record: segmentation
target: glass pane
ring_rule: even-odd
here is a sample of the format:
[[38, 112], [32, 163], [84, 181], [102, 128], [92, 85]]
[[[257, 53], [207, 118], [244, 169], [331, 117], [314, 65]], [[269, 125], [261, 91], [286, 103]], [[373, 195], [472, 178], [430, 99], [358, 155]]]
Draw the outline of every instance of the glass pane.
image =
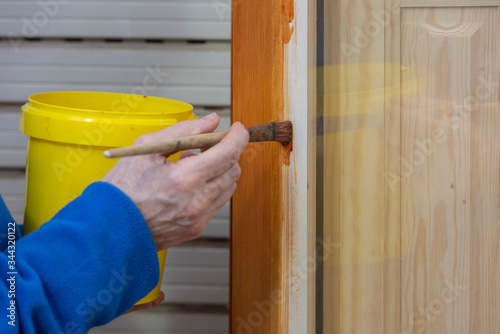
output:
[[317, 77], [317, 109], [321, 122], [318, 132], [317, 171], [317, 241], [322, 251], [316, 279], [316, 332], [332, 334], [412, 333], [500, 333], [500, 258], [499, 235], [500, 217], [500, 96], [498, 48], [500, 33], [498, 5], [464, 7], [465, 1], [443, 1], [439, 7], [427, 0], [409, 1], [318, 0]]

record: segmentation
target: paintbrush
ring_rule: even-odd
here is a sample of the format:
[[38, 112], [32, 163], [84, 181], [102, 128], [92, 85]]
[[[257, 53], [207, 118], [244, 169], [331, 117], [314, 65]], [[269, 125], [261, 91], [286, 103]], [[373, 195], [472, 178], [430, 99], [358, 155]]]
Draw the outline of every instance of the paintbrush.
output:
[[[228, 131], [221, 131], [209, 133], [201, 134], [145, 144], [111, 149], [104, 152], [105, 158], [117, 158], [131, 156], [152, 154], [165, 153], [172, 154], [182, 150], [197, 149], [204, 149], [209, 148], [217, 144], [224, 138]], [[249, 133], [249, 142], [265, 142], [274, 141], [279, 142], [285, 145], [291, 142], [293, 133], [292, 123], [289, 121], [277, 121], [275, 122], [252, 126], [246, 128]]]

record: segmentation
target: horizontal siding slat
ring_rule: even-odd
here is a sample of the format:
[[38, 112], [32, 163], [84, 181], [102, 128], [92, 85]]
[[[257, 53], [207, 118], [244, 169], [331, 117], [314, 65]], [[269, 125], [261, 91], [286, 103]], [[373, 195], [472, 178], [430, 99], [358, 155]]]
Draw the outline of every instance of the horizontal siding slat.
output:
[[145, 89], [141, 86], [128, 85], [98, 84], [88, 84], [80, 83], [76, 84], [60, 83], [52, 84], [54, 83], [11, 83], [9, 84], [0, 84], [0, 100], [7, 102], [22, 102], [26, 100], [28, 96], [36, 93], [60, 91], [81, 91], [104, 92], [114, 92], [128, 94], [133, 93], [143, 95], [151, 95], [179, 100], [195, 105], [216, 106], [225, 105], [229, 105], [230, 101], [230, 90], [226, 87], [198, 86], [175, 86], [177, 85], [149, 87], [153, 89]]
[[49, 20], [47, 24], [40, 28], [26, 28], [26, 23], [18, 19], [0, 19], [0, 36], [8, 36], [13, 39], [26, 37], [31, 38], [106, 38], [111, 39], [115, 38], [154, 39], [201, 39], [226, 40], [230, 38], [230, 23], [222, 21], [218, 22], [172, 21], [159, 20], [157, 21], [149, 20], [143, 22], [139, 20], [131, 21], [126, 20], [111, 22], [107, 19], [55, 19]]
[[85, 91], [105, 91], [169, 97], [196, 105], [209, 106], [228, 106], [230, 102], [230, 58], [229, 43], [193, 47], [187, 44], [160, 46], [136, 43], [125, 43], [117, 47], [107, 43], [70, 43], [66, 42], [52, 43], [27, 43], [20, 47], [17, 53], [4, 40], [0, 45], [0, 102], [21, 103], [25, 101], [29, 95], [40, 92], [68, 90]]
[[226, 5], [221, 1], [217, 2], [212, 0], [191, 2], [183, 1], [153, 1], [139, 0], [126, 2], [124, 1], [77, 1], [73, 0], [67, 4], [59, 5], [52, 3], [50, 7], [41, 7], [38, 1], [19, 1], [0, 1], [0, 11], [3, 17], [16, 18], [26, 17], [30, 18], [39, 11], [43, 11], [55, 18], [106, 18], [114, 20], [121, 19], [161, 19], [188, 20], [193, 21], [197, 20], [204, 21], [228, 21], [230, 18], [230, 6]]
[[219, 304], [223, 305], [228, 303], [229, 299], [229, 285], [217, 287], [210, 286], [190, 285], [189, 286], [183, 285], [178, 286], [166, 284], [162, 284], [161, 289], [165, 294], [165, 303], [197, 304]]
[[202, 67], [209, 68], [230, 68], [230, 43], [208, 43], [200, 45], [181, 43], [173, 43], [157, 44], [133, 42], [123, 43], [103, 43], [85, 41], [79, 42], [25, 42], [15, 50], [9, 41], [3, 39], [0, 43], [0, 65], [75, 65], [81, 66], [88, 65], [144, 67], [145, 74], [147, 66], [153, 69], [157, 67], [196, 68]]
[[216, 218], [229, 219], [230, 211], [230, 206], [228, 202], [227, 204], [222, 207], [214, 216], [214, 218]]
[[[194, 266], [227, 267], [229, 264], [229, 250], [227, 246], [217, 248], [213, 246], [215, 244], [207, 242], [204, 246], [191, 246], [194, 244], [184, 244], [180, 246], [171, 248], [167, 252], [167, 256], [165, 264], [166, 268], [169, 266], [184, 266], [187, 264]], [[210, 247], [207, 245], [213, 245]]]
[[218, 219], [216, 218], [211, 219], [207, 225], [206, 229], [204, 231], [201, 235], [201, 237], [210, 238], [229, 238], [229, 217], [225, 218]]
[[20, 116], [20, 111], [21, 105], [3, 105], [5, 106], [0, 105], [0, 131], [16, 131], [19, 125]]
[[159, 331], [154, 330], [150, 330], [146, 331], [142, 330], [132, 330], [125, 328], [119, 328], [115, 329], [115, 328], [100, 327], [89, 332], [89, 333], [94, 334], [227, 334], [230, 332], [224, 331], [213, 331], [209, 330], [202, 332], [194, 331], [196, 332], [190, 331], [173, 331], [157, 330]]
[[2, 195], [3, 198], [7, 207], [8, 207], [11, 214], [17, 224], [21, 225], [23, 224], [24, 216], [24, 197], [6, 196], [5, 197]]
[[207, 333], [220, 333], [218, 334], [228, 333], [228, 314], [212, 314], [188, 312], [183, 313], [179, 312], [174, 312], [166, 310], [162, 312], [161, 310], [154, 309], [152, 310], [138, 311], [127, 314], [116, 319], [104, 327], [96, 328], [90, 331], [91, 334], [104, 334], [114, 330], [119, 333], [136, 334], [154, 334], [158, 333], [169, 334], [183, 334], [194, 333], [198, 334]]
[[0, 171], [0, 193], [3, 195], [7, 194], [12, 195], [24, 195], [24, 184], [25, 186], [24, 171]]
[[11, 169], [18, 168], [25, 168], [26, 162], [26, 153], [23, 151], [15, 149], [4, 149], [0, 148], [0, 168], [7, 168]]
[[[18, 131], [20, 115], [20, 105], [10, 106], [0, 106], [0, 168], [25, 168], [26, 160], [26, 155], [27, 137]], [[2, 189], [1, 184], [2, 180], [0, 176], [0, 193]], [[24, 193], [24, 186], [22, 186], [23, 191]], [[15, 217], [18, 221], [20, 220]]]
[[196, 39], [221, 40], [230, 38], [230, 5], [221, 1], [199, 1], [195, 2], [179, 1], [137, 1], [74, 1], [60, 5], [54, 1], [49, 5], [45, 2], [23, 1], [0, 1], [0, 36], [44, 37], [89, 38], [141, 38]]
[[200, 266], [170, 266], [165, 268], [162, 283], [166, 285], [185, 285], [200, 284], [210, 286], [215, 286], [215, 287], [227, 285], [229, 282], [229, 266], [220, 267]]
[[[131, 67], [111, 67], [98, 65], [92, 66], [54, 66], [32, 65], [27, 64], [23, 66], [15, 65], [17, 66], [8, 65], [0, 66], [0, 82], [21, 83], [19, 82], [42, 83], [81, 83], [104, 84], [120, 84], [143, 85], [144, 80], [149, 85], [158, 84], [158, 80], [154, 78], [142, 67], [133, 68]], [[230, 69], [208, 69], [204, 68], [194, 69], [184, 69], [168, 67], [162, 67], [157, 72], [161, 85], [224, 86], [229, 89], [230, 83]]]
[[227, 304], [229, 299], [229, 249], [226, 242], [206, 242], [193, 241], [168, 250], [164, 271], [164, 277], [161, 288], [165, 293], [165, 303], [202, 304]]
[[14, 131], [3, 131], [1, 132], [0, 133], [0, 148], [15, 148], [13, 149], [19, 148], [25, 150], [27, 141], [27, 138], [18, 132]]
[[[130, 330], [126, 328], [110, 329], [106, 327], [99, 327], [99, 328], [91, 331], [88, 333], [95, 334], [151, 334], [200, 334], [200, 332], [186, 331], [170, 331], [160, 330], [156, 331], [156, 330], [151, 331], [135, 330]], [[209, 330], [201, 333], [204, 334], [227, 334], [230, 332], [224, 331], [213, 331]]]

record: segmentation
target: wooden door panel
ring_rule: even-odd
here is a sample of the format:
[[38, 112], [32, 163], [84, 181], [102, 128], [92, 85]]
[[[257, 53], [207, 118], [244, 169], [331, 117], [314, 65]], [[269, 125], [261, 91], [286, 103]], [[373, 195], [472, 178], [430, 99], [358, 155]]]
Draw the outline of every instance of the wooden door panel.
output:
[[500, 108], [498, 47], [500, 30], [498, 1], [411, 1], [393, 2], [357, 0], [349, 1], [325, 1], [325, 62], [322, 70], [324, 77], [324, 160], [323, 171], [324, 193], [322, 238], [335, 240], [337, 247], [324, 254], [322, 329], [328, 333], [498, 333], [500, 310], [495, 306], [500, 297], [497, 268], [500, 257], [498, 245], [498, 203], [500, 199]]
[[499, 310], [495, 306], [500, 297], [497, 266], [500, 258], [498, 250], [499, 232], [496, 214], [499, 195], [498, 180], [500, 147], [498, 137], [500, 129], [498, 78], [500, 74], [498, 57], [499, 27], [497, 7], [407, 8], [402, 10], [401, 41], [401, 65], [405, 69], [402, 73], [401, 118], [402, 133], [401, 164], [402, 223], [401, 230], [401, 288], [402, 328], [409, 333], [425, 330], [429, 333], [497, 333], [500, 329], [498, 320]]

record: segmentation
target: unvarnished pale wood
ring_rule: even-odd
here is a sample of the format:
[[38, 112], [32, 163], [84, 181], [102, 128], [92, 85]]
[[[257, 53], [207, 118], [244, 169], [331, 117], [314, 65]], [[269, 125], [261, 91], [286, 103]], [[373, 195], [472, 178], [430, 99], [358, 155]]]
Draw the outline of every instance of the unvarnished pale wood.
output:
[[[277, 143], [254, 143], [244, 152], [240, 159], [242, 175], [232, 201], [231, 244], [231, 333], [288, 333], [287, 327], [288, 321], [287, 314], [289, 289], [286, 282], [287, 272], [288, 227], [285, 218], [288, 213], [288, 178], [286, 174], [287, 148]], [[284, 80], [285, 56], [284, 49], [291, 36], [289, 24], [293, 19], [293, 2], [289, 0], [272, 1], [260, 0], [256, 1], [241, 1], [233, 6], [232, 51], [232, 121], [240, 121], [246, 126], [274, 121], [285, 118]]]
[[[324, 196], [325, 240], [331, 236], [331, 248], [325, 252], [323, 333], [445, 334], [466, 333], [498, 333], [500, 289], [498, 283], [499, 247], [498, 204], [500, 200], [500, 131], [499, 86], [500, 67], [498, 60], [499, 28], [497, 3], [475, 2], [470, 6], [460, 1], [426, 2], [429, 7], [449, 6], [454, 8], [401, 8], [388, 1], [339, 1], [326, 1], [325, 54]], [[383, 22], [373, 15], [384, 10], [391, 20]]]
[[500, 299], [500, 288], [497, 269], [500, 259], [497, 209], [500, 193], [499, 182], [500, 142], [498, 138], [500, 125], [498, 77], [500, 73], [498, 58], [499, 27], [497, 7], [479, 8], [405, 9], [402, 13], [401, 63], [408, 70], [402, 73], [405, 80], [419, 82], [417, 91], [410, 94], [402, 87], [402, 164], [401, 169], [402, 187], [402, 225], [401, 232], [402, 258], [401, 271], [402, 293], [401, 300], [402, 328], [405, 333], [498, 333], [500, 328], [498, 303]]
[[385, 40], [385, 71], [384, 84], [386, 88], [384, 94], [384, 124], [385, 130], [384, 147], [385, 169], [384, 201], [385, 217], [384, 252], [385, 256], [384, 271], [384, 302], [383, 306], [384, 334], [401, 333], [400, 316], [401, 318], [400, 297], [401, 284], [400, 277], [400, 256], [401, 210], [400, 206], [401, 196], [401, 185], [390, 183], [387, 177], [389, 171], [398, 169], [398, 159], [401, 148], [400, 138], [401, 134], [401, 115], [400, 92], [401, 84], [400, 50], [401, 36], [400, 32], [401, 18], [401, 12], [398, 7], [394, 7], [392, 2], [385, 2], [385, 12], [389, 14], [390, 20], [384, 32]]
[[500, 6], [500, 0], [441, 0], [437, 1], [433, 0], [400, 0], [401, 7], [405, 8], [414, 7], [466, 7], [489, 6]]
[[289, 225], [289, 249], [288, 253], [289, 263], [290, 290], [289, 329], [287, 333], [294, 334], [315, 333], [315, 294], [316, 222], [316, 204], [315, 200], [316, 190], [316, 115], [315, 111], [316, 97], [316, 59], [315, 55], [316, 35], [316, 19], [315, 1], [307, 0], [296, 0], [294, 9], [295, 15], [291, 24], [294, 32], [285, 50], [288, 55], [287, 61], [288, 65], [285, 71], [287, 75], [285, 79], [289, 98], [290, 119], [294, 125], [294, 133], [293, 150], [290, 157], [290, 166], [284, 167], [290, 170], [288, 184], [283, 185], [289, 189], [289, 215], [287, 224]]
[[381, 313], [384, 302], [385, 251], [384, 247], [385, 233], [384, 180], [385, 161], [384, 94], [385, 75], [384, 56], [384, 27], [379, 24], [373, 37], [360, 44], [359, 36], [353, 32], [353, 28], [362, 30], [366, 23], [371, 21], [371, 12], [382, 12], [386, 9], [383, 1], [325, 1], [327, 21], [325, 28], [325, 56], [324, 77], [325, 93], [324, 158], [324, 242], [333, 241], [323, 250], [325, 279], [324, 284], [325, 301], [324, 306], [323, 333], [384, 333], [384, 320]]
[[[317, 97], [317, 61], [316, 57], [317, 41], [317, 21], [313, 18], [317, 18], [317, 1], [307, 1], [308, 5], [307, 25], [308, 29], [307, 35], [308, 39], [307, 83], [307, 139], [307, 220], [300, 222], [307, 225], [306, 232], [308, 236], [301, 236], [307, 240], [307, 253], [308, 259], [313, 259], [316, 263], [315, 271], [308, 271], [307, 275], [307, 301], [303, 303], [301, 311], [303, 312], [304, 304], [307, 309], [307, 333], [315, 333], [317, 326], [316, 321], [317, 317], [316, 302], [316, 284], [318, 263], [317, 240], [316, 232], [317, 228], [317, 218], [316, 214], [317, 204], [317, 186], [316, 182], [318, 161], [317, 156], [318, 145], [317, 136], [317, 123], [318, 115], [316, 107]], [[295, 109], [296, 114], [303, 111]], [[301, 333], [296, 330], [291, 333]], [[306, 203], [298, 204], [295, 205], [303, 205]], [[305, 118], [299, 118], [300, 121]]]

